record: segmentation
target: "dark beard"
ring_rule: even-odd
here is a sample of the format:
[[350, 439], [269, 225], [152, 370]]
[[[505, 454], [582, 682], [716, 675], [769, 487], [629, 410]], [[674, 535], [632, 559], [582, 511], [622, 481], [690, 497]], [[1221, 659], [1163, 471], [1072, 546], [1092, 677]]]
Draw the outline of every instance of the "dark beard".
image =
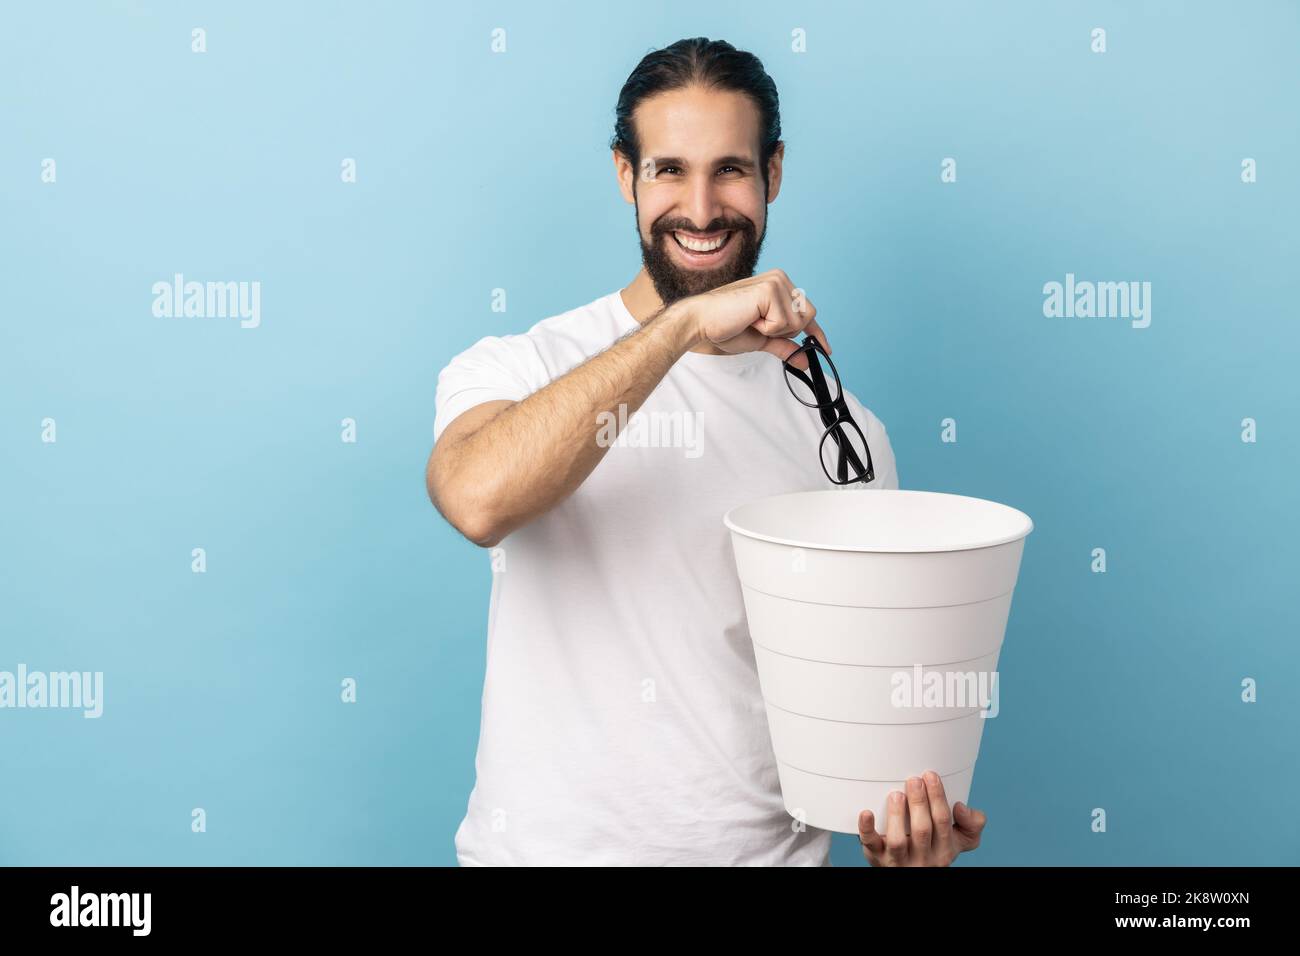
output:
[[673, 261], [664, 243], [677, 242], [670, 233], [684, 225], [681, 221], [662, 221], [651, 226], [651, 243], [647, 244], [641, 237], [638, 229], [644, 267], [665, 307], [683, 298], [702, 293], [753, 276], [758, 261], [766, 230], [766, 216], [764, 233], [756, 236], [754, 224], [746, 219], [730, 221], [716, 220], [700, 231], [712, 232], [724, 229], [736, 230], [727, 243], [740, 245], [729, 260], [717, 268], [708, 270], [684, 270]]

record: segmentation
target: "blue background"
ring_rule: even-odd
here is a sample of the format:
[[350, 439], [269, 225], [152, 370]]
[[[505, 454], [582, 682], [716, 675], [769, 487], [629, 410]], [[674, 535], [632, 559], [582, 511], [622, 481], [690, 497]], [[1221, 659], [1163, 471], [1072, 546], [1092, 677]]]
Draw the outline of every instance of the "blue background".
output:
[[[903, 485], [1007, 501], [1034, 518], [1000, 666], [1002, 714], [987, 727], [971, 802], [990, 816], [983, 847], [959, 864], [1296, 864], [1297, 704], [1296, 329], [1300, 131], [1300, 14], [1295, 3], [698, 4], [137, 3], [6, 4], [0, 23], [2, 260], [0, 669], [104, 671], [106, 712], [0, 710], [0, 862], [8, 864], [445, 864], [472, 784], [483, 661], [490, 558], [443, 523], [424, 496], [437, 372], [482, 335], [510, 333], [627, 284], [639, 265], [632, 209], [618, 197], [607, 145], [618, 88], [643, 53], [685, 36], [721, 37], [760, 56], [780, 88], [788, 162], [760, 268], [783, 267], [816, 302], [846, 382], [889, 427]], [[152, 317], [152, 284], [178, 272], [194, 279], [262, 282], [262, 324]], [[1152, 322], [1044, 318], [1042, 285], [1065, 277], [1152, 282]], [[863, 864], [855, 838], [837, 835], [834, 863]], [[358, 679], [358, 704], [339, 703], [342, 678]], [[1242, 678], [1259, 681], [1258, 703], [1239, 701]], [[958, 182], [939, 182], [942, 158], [957, 158]], [[506, 28], [508, 53], [490, 53], [492, 28]], [[207, 549], [207, 574], [190, 573], [193, 547]], [[1242, 158], [1258, 160], [1258, 183], [1241, 183]], [[1092, 548], [1107, 549], [1108, 573], [1090, 572]], [[339, 440], [343, 417], [357, 419], [357, 444]], [[207, 810], [207, 833], [190, 832], [191, 808]], [[1107, 28], [1108, 53], [1089, 50], [1095, 26]], [[194, 26], [207, 28], [207, 53], [190, 52]], [[342, 158], [357, 159], [357, 183], [340, 182]], [[1258, 443], [1240, 441], [1245, 416], [1258, 420]], [[1107, 809], [1107, 833], [1090, 831], [1092, 808]], [[945, 417], [957, 419], [958, 443], [939, 441]], [[39, 440], [44, 417], [57, 420], [57, 444]], [[790, 52], [793, 28], [807, 30], [807, 53]], [[57, 160], [57, 184], [40, 182], [44, 158]], [[508, 290], [508, 313], [490, 311], [496, 287]]]

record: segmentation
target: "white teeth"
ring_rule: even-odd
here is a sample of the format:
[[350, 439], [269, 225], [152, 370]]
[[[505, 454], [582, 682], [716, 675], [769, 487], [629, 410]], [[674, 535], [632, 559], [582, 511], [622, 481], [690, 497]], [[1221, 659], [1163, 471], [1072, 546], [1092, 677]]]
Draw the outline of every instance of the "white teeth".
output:
[[674, 232], [674, 238], [685, 248], [691, 251], [705, 253], [715, 251], [723, 245], [730, 234], [726, 233], [716, 238], [706, 241], [697, 240], [686, 236], [680, 233]]

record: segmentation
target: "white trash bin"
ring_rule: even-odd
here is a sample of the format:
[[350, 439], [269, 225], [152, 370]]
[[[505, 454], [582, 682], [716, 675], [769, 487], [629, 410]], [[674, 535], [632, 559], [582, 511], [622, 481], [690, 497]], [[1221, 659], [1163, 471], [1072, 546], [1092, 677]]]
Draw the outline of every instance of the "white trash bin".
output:
[[978, 498], [914, 490], [833, 489], [768, 497], [731, 509], [723, 519], [730, 531], [785, 805], [791, 816], [822, 829], [856, 834], [859, 811], [871, 809], [883, 833], [888, 792], [905, 789], [905, 779], [932, 769], [941, 776], [949, 804], [968, 800], [983, 727], [997, 701], [996, 668], [1026, 537], [1033, 529], [1031, 518], [1014, 508]]

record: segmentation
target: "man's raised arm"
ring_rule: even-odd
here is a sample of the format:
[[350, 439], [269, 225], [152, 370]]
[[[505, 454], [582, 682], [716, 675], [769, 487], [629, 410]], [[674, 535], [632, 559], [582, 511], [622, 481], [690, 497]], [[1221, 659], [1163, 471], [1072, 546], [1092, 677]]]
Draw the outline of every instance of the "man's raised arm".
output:
[[521, 401], [488, 401], [461, 414], [443, 431], [427, 463], [426, 480], [429, 496], [442, 515], [473, 543], [492, 548], [507, 535], [552, 508], [580, 486], [608, 450], [595, 440], [605, 411], [622, 420], [620, 405], [632, 416], [684, 352], [707, 340], [727, 352], [766, 350], [784, 359], [797, 349], [789, 339], [807, 327], [826, 341], [814, 319], [816, 310], [803, 298], [798, 312], [793, 302], [794, 287], [783, 271], [775, 270], [676, 302], [619, 340]]

